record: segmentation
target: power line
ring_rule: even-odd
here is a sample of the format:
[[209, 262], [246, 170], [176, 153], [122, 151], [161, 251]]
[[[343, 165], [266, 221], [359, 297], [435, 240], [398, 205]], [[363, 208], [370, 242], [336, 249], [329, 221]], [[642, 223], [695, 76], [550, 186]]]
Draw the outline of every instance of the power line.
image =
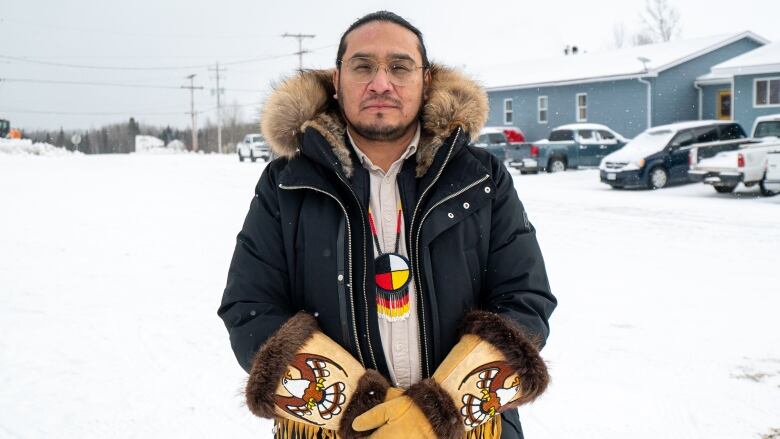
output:
[[54, 24], [20, 20], [3, 18], [0, 22], [5, 25], [32, 27], [36, 27], [45, 29], [60, 30], [73, 32], [96, 33], [135, 37], [152, 38], [194, 39], [238, 39], [261, 38], [271, 38], [276, 36], [269, 34], [244, 34], [222, 35], [207, 34], [203, 33], [199, 34], [177, 34], [155, 33], [133, 32], [119, 31], [111, 29], [89, 28], [79, 28]]
[[[30, 114], [42, 114], [72, 116], [118, 116], [131, 115], [143, 116], [166, 115], [171, 115], [190, 114], [190, 112], [184, 111], [161, 111], [139, 110], [111, 111], [89, 112], [49, 110], [24, 109], [16, 108], [0, 108], [0, 112], [7, 113]], [[230, 104], [225, 107], [253, 107], [261, 105], [262, 101], [255, 102]], [[204, 109], [196, 112], [196, 114], [203, 114], [217, 110], [217, 106]]]
[[[125, 59], [196, 59], [236, 59], [239, 61], [247, 60], [247, 56], [234, 55], [214, 54], [206, 55], [202, 54], [192, 55], [118, 55], [114, 54], [110, 55], [65, 55], [61, 54], [51, 55], [17, 55], [10, 54], [2, 56], [21, 58], [28, 60], [65, 59]], [[309, 49], [309, 53], [337, 46], [337, 44], [330, 44]], [[298, 53], [289, 54], [290, 57]]]
[[187, 112], [178, 111], [162, 112], [150, 112], [128, 111], [98, 112], [77, 112], [45, 110], [37, 110], [0, 108], [0, 111], [6, 113], [31, 114], [63, 115], [66, 116], [112, 116], [135, 115], [147, 116], [154, 115], [171, 115], [190, 114]]
[[[186, 65], [178, 66], [141, 67], [137, 66], [104, 66], [81, 64], [77, 64], [47, 61], [25, 57], [0, 55], [0, 59], [48, 66], [59, 67], [94, 70], [133, 71], [152, 71], [175, 70], [207, 69], [211, 64]], [[291, 54], [284, 54], [263, 56], [234, 61], [224, 62], [223, 65], [234, 65], [247, 64], [272, 60], [294, 56], [299, 52]]]
[[134, 88], [168, 89], [180, 89], [179, 86], [160, 85], [144, 84], [124, 83], [98, 82], [84, 81], [55, 80], [43, 79], [10, 78], [2, 78], [2, 81], [22, 83], [45, 84], [72, 85], [101, 86], [115, 87]]
[[[39, 79], [12, 78], [0, 78], [0, 81], [23, 83], [44, 84], [71, 85], [94, 86], [102, 86], [126, 88], [170, 89], [180, 90], [181, 86], [128, 83], [95, 82], [91, 81], [77, 81], [61, 80]], [[224, 91], [249, 92], [262, 92], [266, 89], [223, 88], [221, 89]]]
[[174, 66], [156, 67], [113, 66], [102, 66], [75, 64], [47, 61], [23, 57], [0, 55], [0, 59], [42, 65], [58, 67], [77, 68], [81, 69], [102, 70], [171, 70], [194, 69], [207, 67], [204, 65]]

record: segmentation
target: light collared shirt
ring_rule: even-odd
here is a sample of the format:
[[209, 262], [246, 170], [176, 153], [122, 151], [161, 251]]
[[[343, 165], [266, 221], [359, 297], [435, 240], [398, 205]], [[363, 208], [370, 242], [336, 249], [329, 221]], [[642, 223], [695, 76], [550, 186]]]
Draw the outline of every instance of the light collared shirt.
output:
[[[363, 153], [347, 130], [348, 136], [363, 167], [368, 170], [370, 177], [370, 198], [369, 202], [379, 242], [383, 252], [391, 252], [395, 250], [398, 203], [400, 199], [396, 179], [406, 159], [415, 154], [420, 137], [420, 126], [418, 122], [416, 134], [401, 157], [392, 164], [386, 172], [372, 163], [368, 157]], [[378, 318], [380, 335], [386, 362], [394, 385], [405, 389], [421, 380], [419, 330], [417, 315], [417, 305], [414, 284], [411, 280], [408, 285], [409, 297], [409, 316], [402, 321], [389, 321], [383, 318]], [[408, 259], [405, 237], [405, 229], [402, 215], [401, 233], [398, 252]], [[379, 256], [373, 246], [374, 257]], [[403, 205], [404, 210], [412, 207]]]

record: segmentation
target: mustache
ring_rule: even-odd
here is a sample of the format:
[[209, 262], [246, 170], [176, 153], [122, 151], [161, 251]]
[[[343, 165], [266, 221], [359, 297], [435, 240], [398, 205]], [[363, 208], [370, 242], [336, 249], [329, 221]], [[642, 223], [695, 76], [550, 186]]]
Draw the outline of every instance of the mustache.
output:
[[372, 96], [361, 103], [360, 108], [363, 109], [370, 106], [377, 105], [388, 105], [397, 107], [401, 107], [401, 101], [397, 99], [389, 97], [384, 97]]

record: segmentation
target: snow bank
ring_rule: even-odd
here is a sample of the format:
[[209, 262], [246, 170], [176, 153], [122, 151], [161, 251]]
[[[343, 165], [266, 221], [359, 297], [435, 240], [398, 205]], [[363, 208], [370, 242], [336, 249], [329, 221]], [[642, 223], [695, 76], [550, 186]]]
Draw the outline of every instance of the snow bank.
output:
[[156, 137], [147, 135], [135, 135], [135, 153], [143, 153], [155, 149], [163, 148], [165, 144], [162, 140]]
[[144, 154], [155, 154], [160, 155], [182, 153], [187, 152], [184, 143], [179, 140], [173, 140], [166, 145], [162, 140], [153, 136], [143, 135], [137, 135], [135, 139], [135, 153]]
[[55, 146], [47, 143], [34, 143], [29, 139], [0, 139], [0, 154], [22, 154], [31, 155], [52, 156], [56, 156], [76, 154], [82, 154], [79, 152], [70, 151], [64, 148]]

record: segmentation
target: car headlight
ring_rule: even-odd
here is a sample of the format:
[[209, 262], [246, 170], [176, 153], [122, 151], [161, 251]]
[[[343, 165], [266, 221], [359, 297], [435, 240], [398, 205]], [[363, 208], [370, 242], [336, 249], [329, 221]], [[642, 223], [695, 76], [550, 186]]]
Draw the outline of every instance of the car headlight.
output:
[[622, 168], [623, 171], [635, 171], [639, 170], [643, 167], [645, 163], [644, 159], [634, 161], [630, 161], [627, 165]]

